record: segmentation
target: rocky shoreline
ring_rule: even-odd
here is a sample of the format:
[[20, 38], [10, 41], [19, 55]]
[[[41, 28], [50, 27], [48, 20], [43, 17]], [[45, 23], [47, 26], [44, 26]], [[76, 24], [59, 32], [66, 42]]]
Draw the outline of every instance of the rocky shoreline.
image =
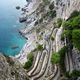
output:
[[[30, 32], [34, 26], [35, 22], [36, 22], [36, 18], [35, 14], [32, 13], [38, 8], [40, 1], [41, 0], [32, 0], [32, 3], [31, 1], [27, 7], [25, 7], [26, 10], [29, 9], [28, 11], [23, 11], [23, 13], [24, 13], [22, 18], [24, 18], [24, 15], [26, 15], [26, 21], [23, 20], [22, 22], [24, 22], [26, 26], [26, 24], [28, 25], [24, 28], [20, 30], [18, 30], [21, 35], [27, 40], [26, 44], [25, 44], [19, 54], [14, 57], [15, 58], [22, 64], [23, 64], [27, 61], [27, 57], [28, 53], [29, 53], [36, 48], [36, 36], [35, 32], [31, 32], [30, 34]], [[37, 6], [34, 5], [38, 4], [37, 5]], [[33, 10], [33, 8], [34, 8], [34, 9]], [[32, 14], [32, 15], [31, 16], [31, 14]]]
[[[26, 26], [24, 29], [19, 30], [19, 32], [23, 37], [27, 39], [27, 43], [24, 46], [20, 52], [21, 53], [15, 56], [15, 57], [22, 65], [20, 66], [24, 66], [24, 68], [26, 72], [25, 74], [27, 75], [30, 80], [68, 80], [72, 79], [77, 80], [78, 77], [74, 77], [73, 72], [73, 71], [78, 70], [79, 70], [77, 73], [79, 73], [80, 70], [80, 65], [77, 64], [80, 64], [80, 59], [79, 54], [76, 53], [80, 53], [75, 47], [76, 46], [72, 45], [71, 40], [70, 42], [66, 41], [69, 40], [67, 37], [64, 36], [67, 34], [63, 34], [66, 29], [63, 28], [68, 26], [64, 26], [63, 23], [66, 22], [66, 19], [69, 19], [69, 15], [66, 14], [66, 12], [71, 13], [67, 11], [69, 10], [67, 9], [74, 8], [72, 5], [70, 5], [72, 2], [71, 3], [66, 0], [58, 1], [56, 5], [56, 0], [55, 1], [51, 0], [48, 2], [47, 0], [43, 0], [43, 4], [42, 2], [38, 7], [34, 8], [37, 9], [36, 11], [32, 12], [33, 7], [27, 12], [24, 12], [28, 10], [22, 11], [25, 13], [22, 15], [26, 15], [26, 21], [24, 22]], [[33, 3], [34, 2], [35, 2], [39, 4], [38, 0], [33, 0], [31, 3], [31, 7]], [[73, 18], [73, 21], [71, 19], [70, 23], [72, 23], [76, 18]], [[31, 54], [30, 57], [31, 59], [27, 58], [30, 56], [27, 54]], [[11, 60], [7, 60], [10, 62], [11, 64]], [[67, 76], [66, 72], [67, 73], [68, 71], [68, 76]], [[80, 20], [80, 15], [79, 18], [78, 16], [79, 20]], [[73, 27], [72, 25], [69, 26]], [[30, 11], [31, 9], [31, 12], [28, 12]], [[72, 34], [72, 33], [73, 32], [69, 33]], [[3, 62], [2, 60], [1, 64]], [[18, 61], [17, 64], [19, 64]], [[14, 64], [10, 65], [13, 66], [13, 65]], [[15, 69], [13, 68], [12, 68], [13, 70]], [[22, 74], [24, 72], [23, 70]], [[79, 78], [80, 76], [80, 74], [79, 74]], [[80, 0], [79, 3], [80, 5]], [[26, 7], [24, 8], [26, 9]], [[36, 22], [36, 26], [35, 24]], [[67, 30], [69, 30], [68, 28]], [[34, 56], [34, 60], [33, 58]], [[13, 60], [15, 60], [14, 58]], [[79, 61], [77, 61], [78, 59]], [[29, 68], [28, 66], [29, 64]], [[17, 69], [19, 69], [18, 67]], [[21, 68], [20, 70], [22, 70]], [[23, 80], [25, 80], [24, 78]], [[75, 6], [76, 8], [76, 5]], [[26, 14], [27, 13], [29, 14]], [[60, 20], [62, 21], [59, 21]], [[76, 25], [76, 22], [75, 23]], [[78, 36], [79, 38], [79, 35]], [[16, 74], [16, 71], [15, 72]]]

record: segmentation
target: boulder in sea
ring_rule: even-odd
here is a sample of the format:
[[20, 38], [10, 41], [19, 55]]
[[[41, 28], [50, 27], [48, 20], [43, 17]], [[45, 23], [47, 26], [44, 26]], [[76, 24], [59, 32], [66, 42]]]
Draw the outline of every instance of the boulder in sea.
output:
[[25, 36], [26, 40], [28, 40], [27, 36], [26, 38]]
[[20, 24], [21, 23], [26, 21], [26, 17], [22, 17], [20, 18], [19, 19]]
[[25, 0], [28, 2], [32, 2], [32, 0]]
[[16, 6], [16, 9], [19, 10], [20, 8], [20, 6]]
[[14, 45], [10, 47], [12, 48], [10, 49], [16, 49], [20, 47], [18, 45]]
[[26, 12], [26, 8], [22, 8], [21, 10], [25, 12]]

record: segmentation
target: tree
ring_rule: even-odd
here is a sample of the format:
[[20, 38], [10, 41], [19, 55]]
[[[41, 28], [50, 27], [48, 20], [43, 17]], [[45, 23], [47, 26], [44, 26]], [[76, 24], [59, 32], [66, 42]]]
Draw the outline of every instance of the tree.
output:
[[55, 18], [56, 16], [56, 10], [51, 10], [45, 14], [47, 15], [45, 16], [49, 16], [51, 18]]
[[[71, 18], [64, 22], [63, 26], [65, 30], [64, 34], [65, 32], [65, 35], [66, 39], [67, 37], [68, 42], [68, 44], [69, 42], [71, 46], [75, 46], [79, 51], [80, 49], [80, 12], [79, 15], [76, 11], [75, 13], [73, 13]], [[74, 15], [76, 16], [73, 16]]]
[[60, 55], [57, 53], [53, 53], [51, 58], [51, 62], [52, 64], [56, 64], [59, 63], [60, 59]]
[[27, 57], [28, 61], [25, 63], [24, 67], [25, 69], [29, 69], [32, 65], [34, 56], [33, 55], [32, 53], [29, 53]]
[[73, 18], [69, 19], [71, 20], [65, 21], [63, 25], [64, 29], [68, 30], [79, 29], [80, 27], [80, 15], [78, 16], [77, 16]]
[[71, 14], [69, 18], [67, 19], [70, 20], [70, 19], [75, 17], [79, 15], [80, 15], [80, 12], [76, 10], [74, 10]]
[[72, 30], [65, 30], [63, 33], [67, 39], [68, 38], [70, 40], [72, 40]]
[[80, 29], [76, 30], [73, 30], [72, 35], [73, 44], [76, 48], [80, 50]]
[[37, 50], [42, 51], [43, 49], [43, 45], [38, 44], [37, 49]]
[[54, 37], [52, 36], [51, 35], [51, 40], [54, 41]]
[[80, 77], [80, 71], [76, 70], [73, 70], [71, 74], [70, 75], [70, 76], [75, 77]]
[[69, 47], [65, 46], [64, 47], [60, 49], [58, 53], [60, 54], [60, 62], [59, 63], [62, 71], [65, 72], [65, 61], [64, 63], [65, 57], [65, 53], [67, 52], [68, 48]]

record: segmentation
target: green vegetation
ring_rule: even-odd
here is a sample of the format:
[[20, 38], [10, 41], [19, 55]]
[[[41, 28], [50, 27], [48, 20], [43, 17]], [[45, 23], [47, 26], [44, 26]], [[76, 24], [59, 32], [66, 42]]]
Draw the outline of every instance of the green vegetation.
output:
[[49, 9], [52, 10], [54, 9], [54, 1], [51, 5], [50, 3]]
[[66, 71], [65, 76], [69, 78], [73, 78], [80, 77], [80, 71], [76, 70], [73, 70], [72, 73], [67, 72]]
[[26, 80], [29, 80], [27, 77]]
[[36, 33], [39, 33], [40, 32], [40, 28], [36, 28]]
[[43, 22], [43, 18], [41, 18], [40, 20], [39, 18], [39, 23], [42, 23]]
[[73, 45], [80, 50], [80, 29], [76, 30], [73, 30], [72, 35]]
[[79, 29], [80, 27], [80, 15], [78, 16], [73, 18], [65, 22], [64, 21], [63, 27], [64, 25], [64, 29], [68, 30]]
[[47, 12], [46, 16], [48, 16], [52, 18], [56, 17], [56, 10], [52, 10], [48, 12]]
[[54, 64], [58, 64], [59, 63], [62, 71], [65, 72], [65, 62], [64, 61], [65, 57], [65, 53], [66, 53], [68, 48], [66, 47], [68, 46], [65, 46], [62, 48], [61, 49], [59, 52], [54, 52], [56, 53], [53, 52], [51, 59], [51, 63]]
[[58, 29], [62, 24], [62, 19], [60, 18], [57, 19], [57, 23]]
[[42, 51], [43, 49], [43, 45], [38, 44], [37, 49], [38, 51]]
[[62, 48], [61, 49], [58, 53], [60, 54], [60, 65], [62, 72], [65, 72], [65, 61], [64, 63], [65, 57], [65, 53], [66, 53], [68, 48], [66, 47], [68, 46], [65, 46]]
[[70, 76], [75, 77], [80, 77], [80, 71], [76, 70], [73, 70], [71, 74], [70, 75]]
[[[76, 11], [74, 11], [70, 16], [67, 21], [65, 21], [63, 25], [64, 29], [64, 31], [62, 35], [62, 39], [64, 39], [65, 36], [67, 38], [67, 42], [68, 46], [70, 49], [71, 51], [74, 45], [79, 51], [80, 49], [80, 12]], [[65, 71], [64, 61], [65, 55], [66, 52], [68, 48], [65, 47], [59, 51], [60, 55], [60, 64], [63, 71]], [[66, 72], [66, 76], [69, 78], [72, 78], [80, 76], [80, 71], [73, 70], [73, 72], [72, 73]]]
[[61, 39], [63, 42], [65, 38], [64, 33], [64, 31], [61, 35]]
[[68, 44], [69, 43], [73, 46], [75, 46], [79, 51], [80, 49], [80, 43], [79, 45], [80, 41], [80, 12], [76, 11], [74, 11], [71, 15], [69, 19], [68, 20], [64, 22], [63, 26], [65, 30], [64, 32], [65, 36], [68, 40]]
[[73, 11], [68, 19], [69, 21], [72, 17], [73, 18], [77, 16], [80, 15], [80, 12], [75, 10], [76, 11]]
[[54, 37], [52, 36], [51, 35], [51, 40], [54, 41]]
[[65, 37], [69, 39], [69, 41], [72, 41], [72, 30], [64, 30], [64, 31], [61, 36], [61, 39], [63, 42]]
[[46, 4], [45, 5], [49, 4], [49, 1], [48, 0], [44, 0], [42, 1]]
[[41, 40], [43, 39], [41, 34], [40, 36], [39, 34], [38, 39]]
[[60, 59], [60, 55], [57, 53], [53, 53], [51, 58], [51, 62], [52, 64], [56, 64], [59, 63]]
[[65, 72], [65, 76], [68, 78], [72, 78], [71, 77], [69, 72]]
[[72, 40], [72, 30], [65, 30], [63, 34], [65, 34], [65, 38], [66, 37], [70, 40]]
[[25, 69], [29, 69], [32, 65], [34, 56], [33, 55], [32, 53], [29, 53], [27, 59], [29, 60], [25, 63], [24, 67]]
[[50, 11], [50, 17], [52, 18], [56, 17], [56, 10], [52, 10], [54, 11]]
[[38, 25], [38, 21], [36, 21], [35, 24], [35, 26]]

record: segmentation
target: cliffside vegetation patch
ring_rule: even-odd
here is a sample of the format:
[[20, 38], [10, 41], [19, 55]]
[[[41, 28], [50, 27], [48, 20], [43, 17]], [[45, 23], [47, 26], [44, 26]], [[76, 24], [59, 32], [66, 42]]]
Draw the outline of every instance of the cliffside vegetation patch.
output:
[[76, 11], [74, 11], [71, 15], [68, 20], [64, 22], [64, 25], [63, 23], [65, 37], [69, 40], [71, 44], [77, 48], [79, 51], [80, 49], [80, 12]]
[[28, 61], [25, 63], [24, 67], [25, 69], [29, 69], [32, 65], [34, 56], [33, 57], [33, 53], [29, 53], [27, 57]]

